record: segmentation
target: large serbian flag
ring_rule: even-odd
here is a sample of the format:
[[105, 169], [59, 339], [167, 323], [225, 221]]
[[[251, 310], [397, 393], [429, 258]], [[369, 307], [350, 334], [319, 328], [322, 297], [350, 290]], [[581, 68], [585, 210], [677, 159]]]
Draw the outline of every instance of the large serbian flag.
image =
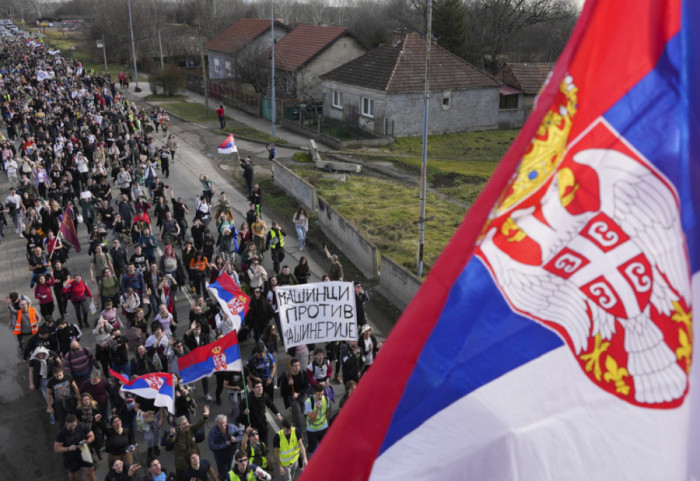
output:
[[174, 389], [175, 383], [173, 374], [158, 372], [135, 377], [130, 379], [129, 377], [116, 372], [110, 369], [110, 375], [120, 380], [123, 383], [120, 391], [129, 392], [147, 399], [154, 399], [154, 406], [166, 407], [171, 414], [175, 414], [174, 403]]
[[195, 349], [177, 360], [182, 384], [188, 384], [208, 376], [217, 371], [241, 371], [242, 367], [241, 358], [236, 331], [235, 330], [215, 341]]
[[302, 476], [302, 480], [598, 480], [684, 480], [693, 469], [687, 458], [700, 459], [689, 445], [689, 435], [700, 432], [691, 416], [691, 399], [699, 385], [689, 383], [693, 339], [691, 299], [700, 293], [700, 89], [700, 2], [674, 0], [595, 0], [587, 2], [570, 40], [542, 92], [526, 125], [389, 337], [372, 368], [361, 381]]
[[238, 152], [237, 148], [233, 134], [230, 134], [225, 141], [218, 146], [218, 153], [223, 154], [230, 154], [236, 152]]
[[227, 316], [231, 321], [235, 330], [240, 329], [248, 309], [250, 299], [242, 291], [231, 277], [223, 271], [217, 278], [216, 282], [209, 284], [208, 289], [218, 302], [221, 307], [223, 315]]
[[75, 226], [73, 216], [73, 204], [69, 204], [64, 213], [61, 224], [58, 231], [63, 235], [63, 238], [73, 246], [78, 253], [82, 250]]

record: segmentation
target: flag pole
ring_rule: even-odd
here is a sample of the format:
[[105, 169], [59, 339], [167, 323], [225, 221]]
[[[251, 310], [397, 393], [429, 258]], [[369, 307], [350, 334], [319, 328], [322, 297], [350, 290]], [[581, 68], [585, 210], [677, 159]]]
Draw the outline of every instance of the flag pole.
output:
[[245, 372], [245, 368], [243, 364], [242, 354], [240, 348], [240, 344], [236, 343], [239, 353], [239, 357], [241, 361], [241, 373], [243, 384], [245, 404], [246, 404], [246, 409], [249, 413], [246, 415], [249, 427], [251, 424], [248, 397], [247, 385], [244, 370]]

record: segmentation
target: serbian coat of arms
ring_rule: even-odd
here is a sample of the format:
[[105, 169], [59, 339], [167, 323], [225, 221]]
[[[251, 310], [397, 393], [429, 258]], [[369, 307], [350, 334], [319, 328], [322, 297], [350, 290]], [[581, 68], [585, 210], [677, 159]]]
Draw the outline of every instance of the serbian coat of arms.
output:
[[687, 392], [692, 349], [692, 324], [689, 265], [680, 218], [679, 200], [674, 186], [603, 118], [599, 118], [569, 143], [569, 135], [577, 107], [577, 89], [571, 76], [561, 83], [556, 104], [547, 114], [509, 186], [494, 209], [485, 228], [477, 250], [512, 309], [556, 331], [564, 339], [585, 374], [601, 388], [634, 405], [669, 409], [681, 404]]

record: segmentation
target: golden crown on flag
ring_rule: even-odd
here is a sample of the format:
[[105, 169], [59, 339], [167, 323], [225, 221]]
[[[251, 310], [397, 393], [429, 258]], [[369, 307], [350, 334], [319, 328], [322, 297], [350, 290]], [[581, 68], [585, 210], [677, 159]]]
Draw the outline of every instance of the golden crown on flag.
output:
[[559, 91], [563, 96], [558, 96], [559, 103], [554, 105], [545, 115], [527, 151], [516, 170], [513, 180], [504, 193], [501, 202], [497, 205], [495, 215], [499, 215], [539, 188], [557, 168], [562, 161], [575, 115], [577, 111], [577, 88], [573, 82], [573, 78], [567, 75], [561, 83]]
[[212, 348], [212, 353], [216, 355], [217, 355], [221, 352], [222, 348], [221, 346], [216, 346]]

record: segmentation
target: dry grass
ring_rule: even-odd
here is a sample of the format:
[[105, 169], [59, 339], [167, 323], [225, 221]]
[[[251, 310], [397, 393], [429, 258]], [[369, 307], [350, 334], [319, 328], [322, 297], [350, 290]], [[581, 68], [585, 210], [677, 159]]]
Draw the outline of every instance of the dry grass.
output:
[[[416, 269], [416, 258], [418, 246], [418, 221], [420, 207], [419, 190], [386, 180], [362, 176], [351, 176], [344, 182], [328, 178], [318, 171], [309, 169], [298, 169], [297, 173], [303, 176], [317, 188], [317, 192], [335, 209], [361, 230], [380, 251], [389, 255], [413, 273]], [[447, 201], [436, 195], [429, 194], [426, 201], [426, 218], [433, 218], [426, 223], [424, 257], [426, 273], [440, 254], [464, 216], [466, 209], [453, 202]]]

